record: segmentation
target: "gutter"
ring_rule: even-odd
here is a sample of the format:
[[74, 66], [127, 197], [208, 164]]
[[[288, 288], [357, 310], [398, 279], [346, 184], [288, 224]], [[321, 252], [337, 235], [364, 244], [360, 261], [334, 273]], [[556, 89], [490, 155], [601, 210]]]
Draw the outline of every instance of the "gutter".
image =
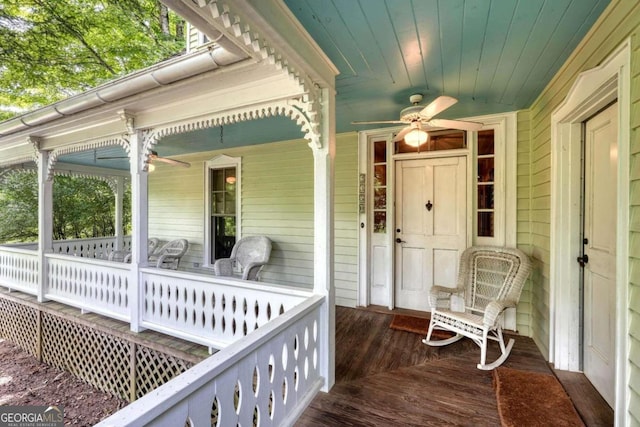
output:
[[237, 49], [227, 50], [221, 46], [220, 40], [219, 45], [210, 49], [202, 50], [173, 58], [107, 83], [66, 99], [0, 123], [0, 137], [7, 136], [97, 107], [111, 103], [156, 88], [174, 83], [204, 73], [245, 60], [250, 57]]

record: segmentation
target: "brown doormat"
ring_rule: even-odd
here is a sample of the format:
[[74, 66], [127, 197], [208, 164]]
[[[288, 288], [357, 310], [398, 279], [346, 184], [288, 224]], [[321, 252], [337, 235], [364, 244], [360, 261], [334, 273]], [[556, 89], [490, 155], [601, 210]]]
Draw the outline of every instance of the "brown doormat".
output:
[[[426, 336], [429, 326], [430, 320], [427, 318], [423, 318], [405, 315], [394, 315], [389, 328], [393, 329], [410, 332]], [[454, 333], [447, 331], [434, 329], [432, 333], [432, 338], [443, 339], [453, 337]]]
[[493, 371], [496, 392], [498, 409], [501, 419], [501, 425], [506, 427], [537, 426], [584, 426], [584, 425], [573, 404], [560, 383], [554, 375], [519, 370], [503, 367], [499, 367]]

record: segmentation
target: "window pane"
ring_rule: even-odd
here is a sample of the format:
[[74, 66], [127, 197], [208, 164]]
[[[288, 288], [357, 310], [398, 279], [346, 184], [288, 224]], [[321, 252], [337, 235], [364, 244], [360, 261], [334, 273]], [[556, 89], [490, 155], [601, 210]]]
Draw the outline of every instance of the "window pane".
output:
[[432, 151], [459, 149], [466, 147], [466, 131], [446, 129], [447, 130], [433, 131], [427, 132], [428, 136], [427, 142], [417, 147], [409, 145], [403, 140], [395, 142], [395, 153], [408, 153]]
[[236, 230], [235, 223], [235, 217], [230, 216], [226, 217], [212, 217], [212, 224], [214, 247], [212, 262], [220, 258], [228, 258], [234, 245], [236, 240], [235, 231]]
[[223, 214], [224, 212], [224, 193], [223, 193], [217, 192], [219, 193], [213, 193], [212, 196], [212, 214]]
[[374, 168], [374, 181], [373, 185], [377, 187], [378, 186], [385, 186], [386, 184], [386, 165], [376, 165]]
[[218, 191], [224, 188], [223, 186], [224, 178], [224, 169], [215, 169], [211, 171], [212, 180], [211, 185], [212, 183], [212, 190], [214, 191]]
[[494, 130], [484, 130], [478, 132], [478, 155], [489, 155], [494, 154]]
[[374, 191], [374, 209], [386, 209], [386, 188], [376, 188]]
[[494, 182], [494, 157], [489, 158], [482, 158], [478, 159], [478, 182]]
[[374, 233], [385, 233], [386, 231], [386, 212], [374, 212]]
[[477, 202], [478, 206], [478, 209], [494, 209], [494, 185], [478, 185], [478, 198]]
[[493, 226], [494, 216], [493, 212], [478, 212], [478, 222], [477, 226], [478, 230], [478, 236], [483, 237], [493, 237], [494, 233]]
[[235, 191], [231, 192], [232, 191], [226, 191], [228, 192], [224, 193], [226, 195], [224, 213], [227, 214], [235, 214], [236, 210], [236, 208]]
[[374, 144], [374, 163], [382, 163], [386, 162], [386, 141], [375, 141]]
[[431, 151], [465, 148], [465, 132], [460, 130], [447, 130], [443, 131], [439, 131], [429, 132], [429, 139], [428, 144]]

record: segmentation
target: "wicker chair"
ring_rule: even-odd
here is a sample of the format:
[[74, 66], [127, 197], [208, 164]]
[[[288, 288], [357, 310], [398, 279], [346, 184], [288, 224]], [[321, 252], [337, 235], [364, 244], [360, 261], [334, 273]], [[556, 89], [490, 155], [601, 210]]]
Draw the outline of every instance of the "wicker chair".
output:
[[[109, 255], [108, 260], [112, 261], [131, 263], [131, 251], [116, 250], [118, 251], [112, 251]], [[147, 252], [149, 256], [153, 254], [158, 249], [159, 245], [159, 239], [155, 238], [149, 238], [148, 241], [148, 252]]]
[[189, 245], [187, 239], [176, 239], [166, 243], [158, 249], [149, 254], [149, 263], [158, 268], [170, 269], [177, 270], [181, 259], [187, 252]]
[[[472, 339], [481, 349], [480, 363], [477, 365], [478, 369], [491, 370], [501, 365], [507, 358], [515, 341], [511, 338], [506, 346], [502, 334], [504, 312], [506, 308], [515, 307], [519, 300], [522, 289], [531, 269], [529, 258], [521, 251], [517, 249], [487, 246], [466, 248], [461, 257], [457, 288], [433, 286], [430, 293], [431, 317], [430, 325], [424, 343], [431, 346], [444, 346], [457, 341], [464, 337]], [[501, 356], [491, 364], [486, 363], [487, 344], [490, 340], [496, 341], [500, 344]], [[441, 340], [431, 340], [433, 329], [445, 330], [457, 333], [453, 337]], [[451, 295], [464, 297], [465, 311], [452, 311], [451, 306]]]
[[[269, 261], [272, 245], [270, 239], [264, 236], [249, 236], [241, 239], [234, 245], [231, 253], [230, 258], [222, 258], [217, 260], [214, 264], [214, 273], [219, 276], [238, 276], [245, 280], [259, 280], [261, 270]], [[236, 269], [239, 269], [240, 274], [236, 274]]]

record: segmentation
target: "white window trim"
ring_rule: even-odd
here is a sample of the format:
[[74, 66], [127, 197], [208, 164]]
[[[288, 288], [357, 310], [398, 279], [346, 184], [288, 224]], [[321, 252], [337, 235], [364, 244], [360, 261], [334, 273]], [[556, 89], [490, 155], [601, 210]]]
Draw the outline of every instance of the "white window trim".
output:
[[217, 169], [236, 167], [236, 238], [238, 241], [241, 237], [241, 193], [242, 188], [241, 183], [241, 157], [231, 157], [223, 154], [215, 157], [205, 162], [204, 167], [205, 184], [204, 187], [205, 212], [204, 225], [205, 236], [203, 240], [204, 251], [203, 267], [212, 267], [211, 256], [213, 249], [210, 239], [211, 233], [211, 187], [210, 170]]
[[494, 182], [494, 237], [477, 237], [477, 198], [474, 194], [477, 190], [477, 133], [473, 133], [473, 137], [468, 143], [473, 161], [472, 178], [473, 234], [473, 245], [490, 245], [516, 247], [517, 241], [517, 112], [467, 118], [463, 119], [484, 123], [482, 130], [494, 129], [494, 150], [495, 158], [494, 169], [495, 173]]

